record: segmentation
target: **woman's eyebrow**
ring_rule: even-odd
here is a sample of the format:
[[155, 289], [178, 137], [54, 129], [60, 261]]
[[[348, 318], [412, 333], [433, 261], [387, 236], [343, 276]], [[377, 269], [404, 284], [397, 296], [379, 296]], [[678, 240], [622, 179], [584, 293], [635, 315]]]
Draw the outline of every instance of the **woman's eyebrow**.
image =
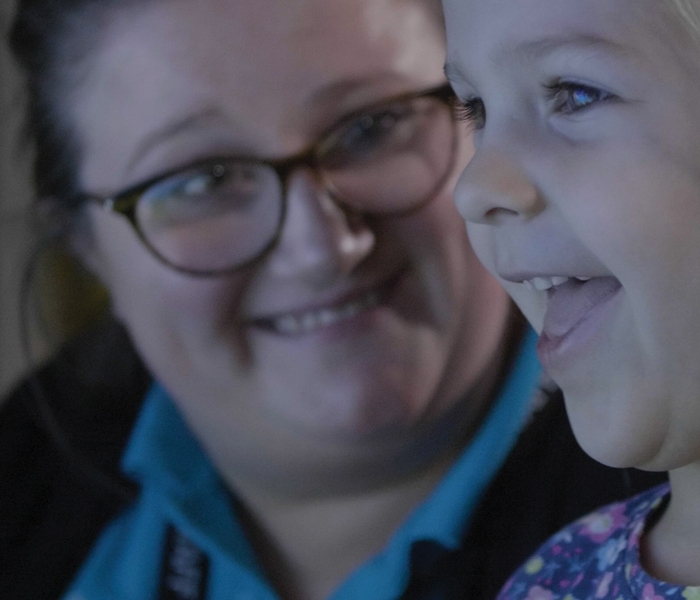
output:
[[182, 117], [176, 118], [155, 129], [147, 135], [137, 147], [132, 158], [127, 165], [127, 171], [131, 170], [143, 157], [156, 146], [173, 137], [191, 129], [195, 129], [206, 123], [223, 119], [221, 111], [214, 107], [208, 107]]

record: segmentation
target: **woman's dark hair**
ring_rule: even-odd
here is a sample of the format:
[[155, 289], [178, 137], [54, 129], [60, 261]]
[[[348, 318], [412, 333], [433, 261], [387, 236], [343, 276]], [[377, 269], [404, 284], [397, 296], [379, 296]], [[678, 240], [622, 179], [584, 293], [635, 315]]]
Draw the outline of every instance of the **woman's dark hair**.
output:
[[24, 76], [27, 96], [25, 129], [27, 137], [33, 144], [34, 155], [33, 176], [37, 198], [50, 200], [70, 215], [74, 215], [79, 204], [77, 177], [81, 148], [66, 108], [73, 90], [83, 78], [94, 50], [104, 32], [109, 9], [137, 4], [136, 0], [18, 0], [15, 18], [9, 34], [10, 48]]
[[[33, 151], [34, 161], [32, 172], [35, 194], [39, 201], [35, 205], [35, 223], [40, 239], [34, 264], [30, 264], [28, 271], [38, 274], [32, 290], [36, 292], [35, 302], [30, 302], [29, 295], [21, 300], [23, 309], [36, 304], [35, 312], [45, 331], [60, 339], [66, 339], [105, 312], [106, 292], [72, 255], [74, 239], [86, 237], [82, 231], [77, 236], [73, 235], [84, 220], [79, 218], [82, 203], [78, 181], [78, 172], [82, 151], [70, 109], [73, 91], [84, 81], [96, 49], [102, 42], [114, 11], [141, 4], [136, 0], [17, 0], [16, 13], [9, 35], [9, 45], [24, 80], [25, 99], [24, 134]], [[62, 282], [61, 286], [42, 293], [49, 283]]]
[[[84, 76], [92, 54], [105, 30], [108, 13], [112, 8], [138, 4], [137, 0], [18, 0], [15, 18], [9, 34], [9, 45], [24, 78], [26, 97], [24, 131], [34, 153], [33, 176], [35, 194], [46, 213], [39, 219], [40, 241], [25, 271], [21, 294], [21, 336], [27, 360], [33, 363], [33, 353], [29, 342], [33, 308], [42, 303], [33, 301], [33, 293], [41, 261], [48, 255], [54, 266], [78, 219], [80, 205], [78, 183], [78, 171], [81, 149], [68, 110], [71, 94]], [[103, 472], [72, 443], [76, 434], [64, 426], [37, 376], [33, 373], [28, 380], [30, 409], [73, 469], [105, 491], [122, 499], [129, 499], [134, 491]], [[85, 283], [77, 272], [69, 270], [69, 282], [80, 283], [78, 292], [95, 291], [94, 282]]]

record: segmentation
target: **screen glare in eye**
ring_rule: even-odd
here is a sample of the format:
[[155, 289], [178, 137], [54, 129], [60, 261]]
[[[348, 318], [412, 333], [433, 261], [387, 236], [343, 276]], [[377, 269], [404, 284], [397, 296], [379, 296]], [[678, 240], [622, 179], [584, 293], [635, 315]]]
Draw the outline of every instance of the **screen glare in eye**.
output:
[[211, 177], [203, 174], [190, 179], [184, 186], [183, 191], [185, 195], [201, 195], [207, 191], [211, 182]]

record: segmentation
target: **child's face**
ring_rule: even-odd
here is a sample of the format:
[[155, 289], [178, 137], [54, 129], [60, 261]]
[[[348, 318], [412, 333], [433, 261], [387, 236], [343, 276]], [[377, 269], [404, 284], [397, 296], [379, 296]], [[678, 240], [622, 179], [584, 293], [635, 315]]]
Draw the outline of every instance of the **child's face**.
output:
[[[482, 100], [485, 113], [475, 137], [477, 153], [460, 180], [456, 200], [480, 259], [497, 275], [541, 335], [538, 351], [543, 364], [564, 391], [570, 416], [579, 442], [593, 457], [612, 465], [668, 469], [700, 460], [700, 48], [660, 0], [445, 0], [448, 34], [448, 76], [459, 97], [480, 116]], [[551, 277], [573, 278], [548, 290], [535, 290], [552, 284]]]

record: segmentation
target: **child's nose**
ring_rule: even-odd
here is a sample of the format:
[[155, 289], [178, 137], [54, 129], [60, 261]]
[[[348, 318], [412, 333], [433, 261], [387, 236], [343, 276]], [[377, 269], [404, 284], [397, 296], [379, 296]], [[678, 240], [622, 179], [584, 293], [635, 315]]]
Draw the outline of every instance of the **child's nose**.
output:
[[299, 277], [320, 280], [350, 273], [373, 251], [375, 244], [375, 235], [359, 215], [350, 214], [333, 200], [311, 170], [300, 169], [290, 174], [287, 183], [287, 212], [278, 244], [270, 259], [272, 268], [280, 275], [287, 277]]
[[544, 203], [537, 187], [513, 158], [495, 149], [484, 149], [477, 152], [460, 176], [455, 193], [455, 199], [459, 213], [467, 221], [475, 223], [495, 225], [505, 219], [514, 218], [529, 219], [544, 210]]

